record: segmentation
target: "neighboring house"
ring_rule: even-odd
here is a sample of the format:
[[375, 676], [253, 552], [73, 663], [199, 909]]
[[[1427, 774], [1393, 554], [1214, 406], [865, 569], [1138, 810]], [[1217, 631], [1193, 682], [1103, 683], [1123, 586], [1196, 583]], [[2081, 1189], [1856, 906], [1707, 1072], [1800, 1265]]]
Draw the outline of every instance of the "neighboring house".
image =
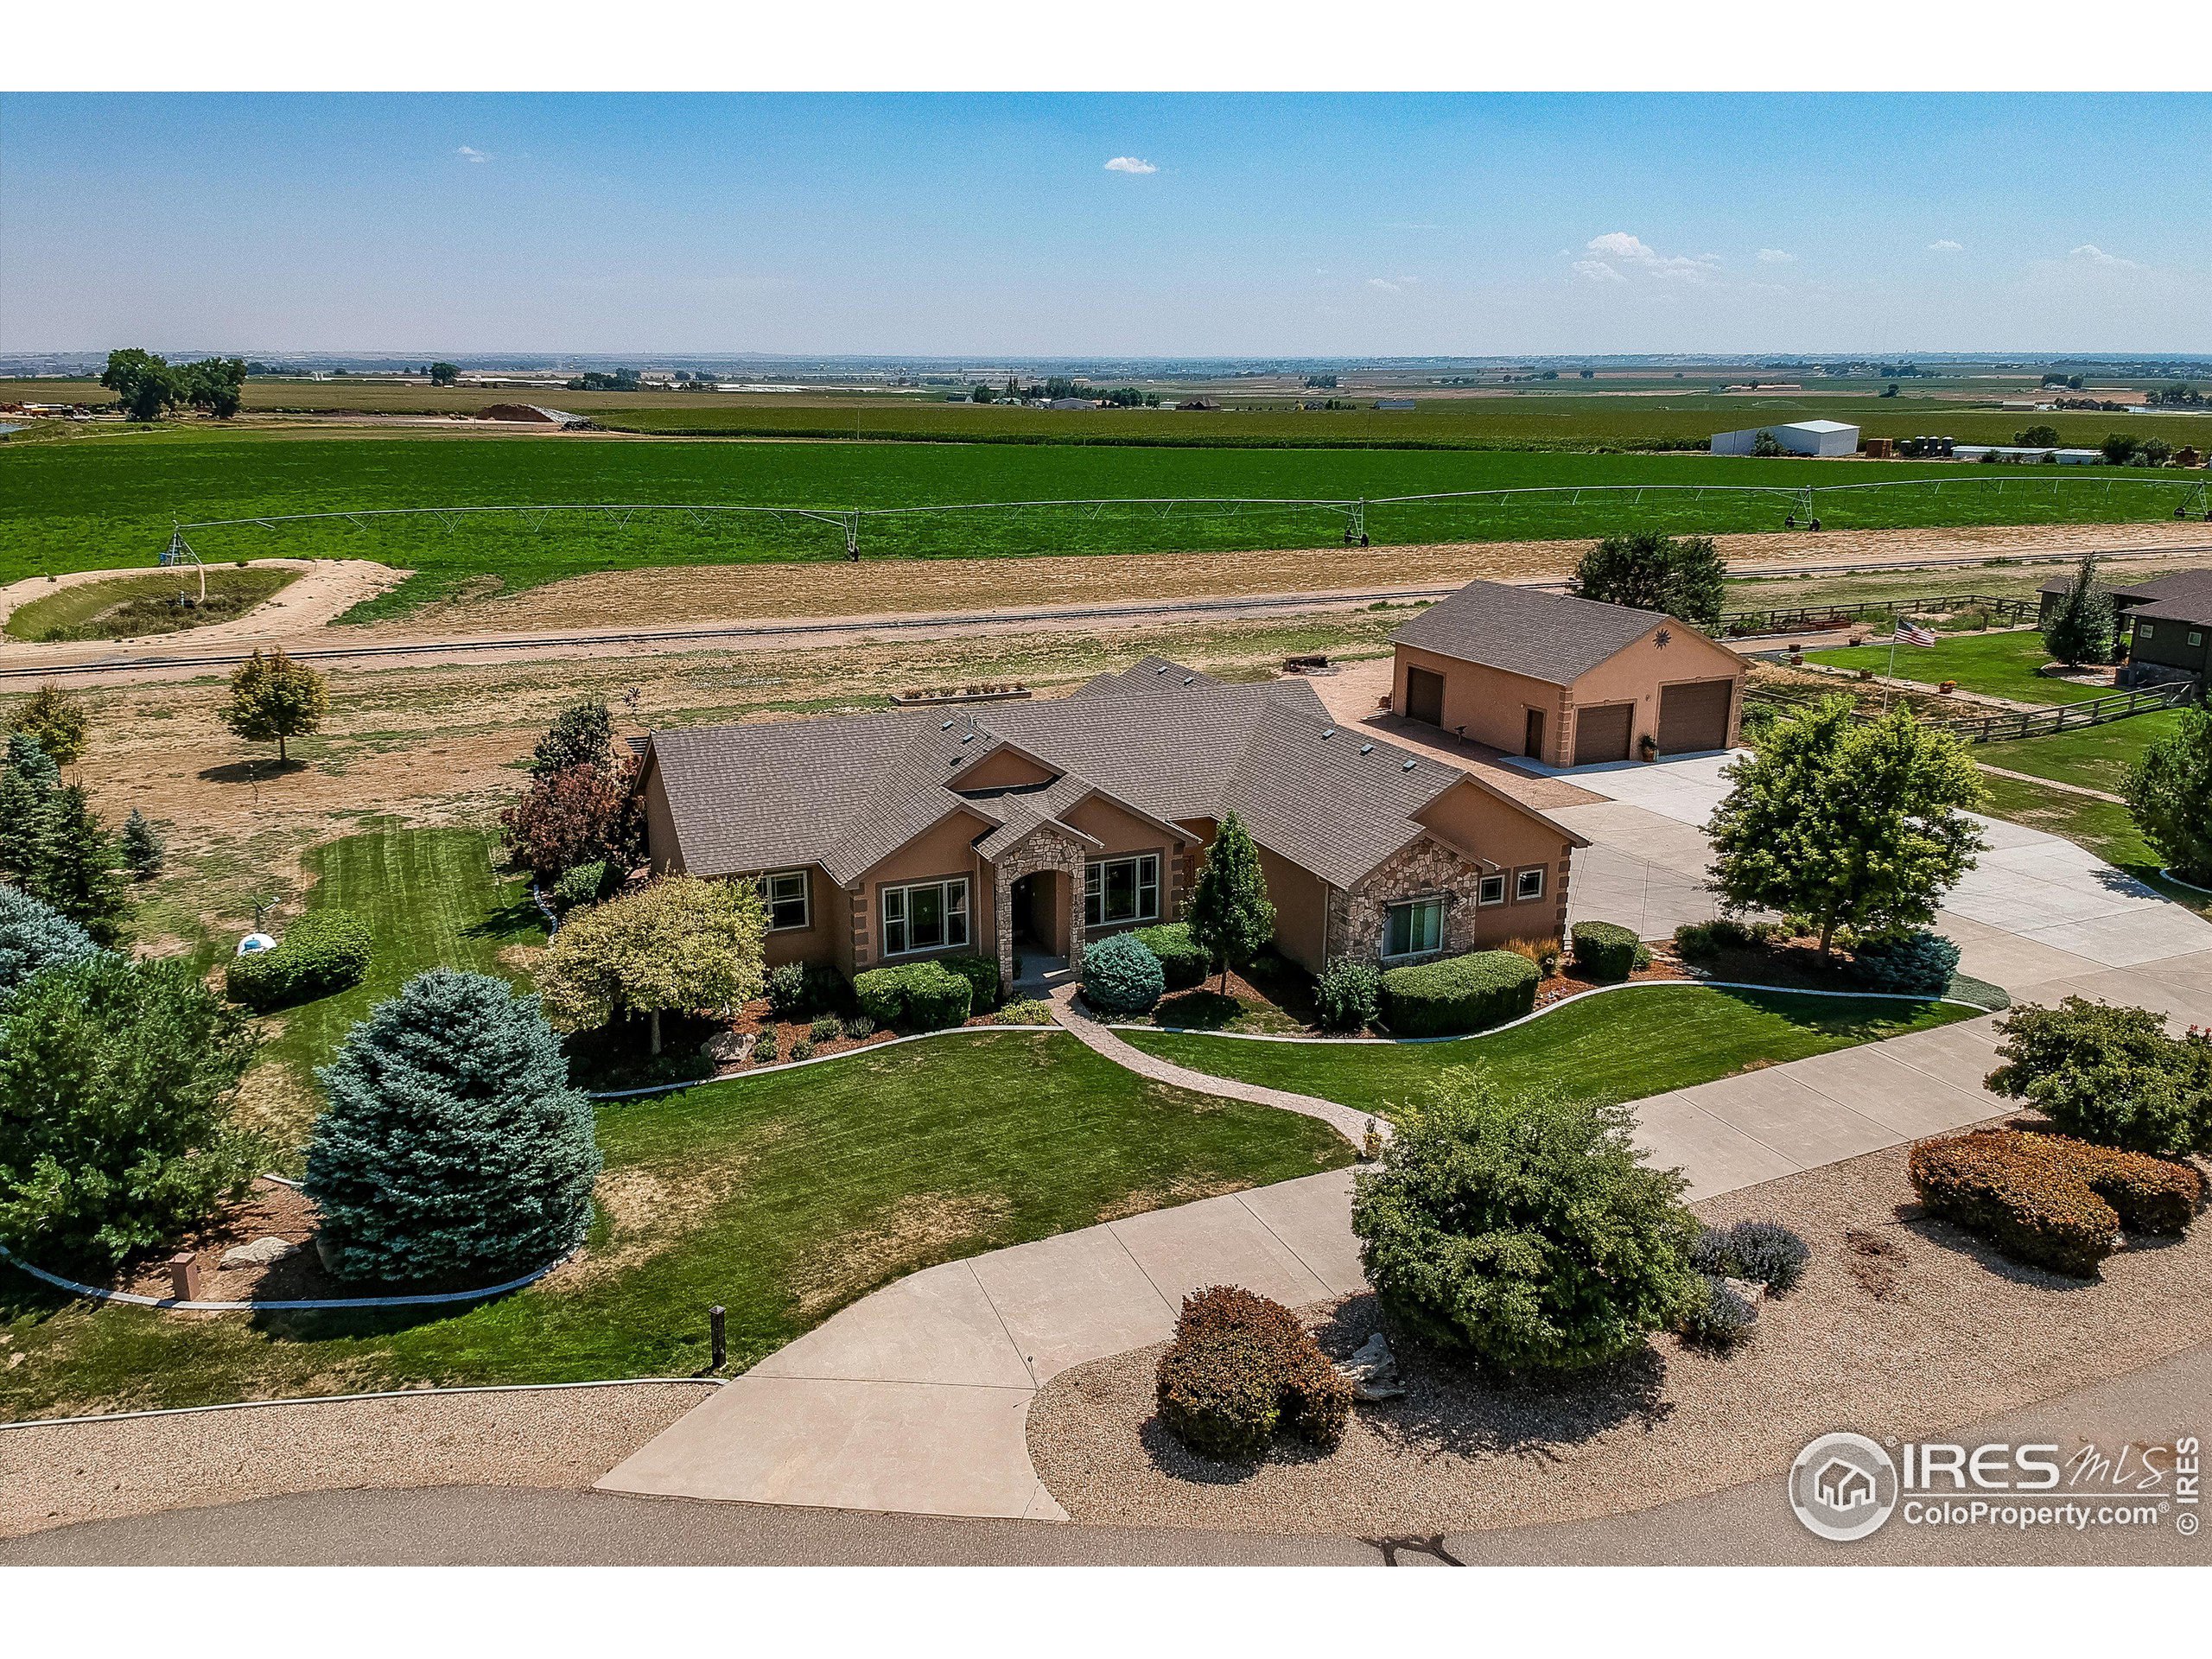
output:
[[[2130, 687], [2188, 677], [2212, 687], [2212, 568], [2179, 571], [2139, 581], [2123, 582], [2109, 589], [2123, 629], [2128, 631], [2128, 663], [2120, 673], [2120, 683]], [[2050, 579], [2041, 588], [2041, 621], [2047, 627], [2074, 579], [2069, 575]]]
[[1745, 660], [1678, 620], [1656, 613], [1478, 580], [1395, 631], [1393, 710], [1500, 750], [1561, 766], [1617, 762], [1637, 757], [1647, 735], [1662, 755], [1732, 747], [1740, 720]]
[[1010, 981], [1016, 955], [1071, 959], [1087, 938], [1179, 917], [1221, 818], [1234, 809], [1258, 843], [1282, 954], [1312, 970], [1339, 954], [1396, 963], [1564, 931], [1570, 855], [1584, 840], [1482, 780], [1332, 721], [1306, 681], [1233, 686], [1155, 658], [1052, 701], [656, 731], [645, 742], [640, 781], [655, 870], [758, 880], [769, 912], [768, 961], [821, 961], [850, 976], [878, 965], [961, 950], [995, 956]]

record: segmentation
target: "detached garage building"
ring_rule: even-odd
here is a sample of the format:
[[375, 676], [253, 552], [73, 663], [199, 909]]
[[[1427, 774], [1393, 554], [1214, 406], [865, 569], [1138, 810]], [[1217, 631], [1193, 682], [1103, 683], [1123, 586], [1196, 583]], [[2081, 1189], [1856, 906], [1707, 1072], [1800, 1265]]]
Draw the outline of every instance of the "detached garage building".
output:
[[1732, 747], [1739, 723], [1744, 660], [1684, 623], [1662, 613], [1478, 580], [1395, 632], [1394, 712], [1503, 751], [1561, 767], [1636, 759], [1647, 734], [1662, 756]]
[[1832, 458], [1854, 455], [1859, 448], [1860, 430], [1858, 426], [1826, 420], [1815, 420], [1715, 434], [1711, 440], [1711, 452], [1715, 454], [1751, 455], [1761, 435], [1770, 435], [1784, 451], [1793, 454]]

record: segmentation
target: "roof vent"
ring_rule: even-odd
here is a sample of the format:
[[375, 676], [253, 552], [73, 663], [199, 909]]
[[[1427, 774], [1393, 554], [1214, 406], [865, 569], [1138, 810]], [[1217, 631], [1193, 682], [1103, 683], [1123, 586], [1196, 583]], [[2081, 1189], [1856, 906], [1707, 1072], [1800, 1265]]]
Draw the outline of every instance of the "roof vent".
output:
[[972, 729], [963, 734], [959, 741], [963, 745], [973, 741], [979, 734], [978, 731]]
[[1372, 753], [1375, 746], [1371, 741], [1362, 745], [1359, 750], [1359, 754], [1365, 755]]
[[941, 730], [950, 730], [957, 722], [950, 718], [942, 722]]
[[1402, 770], [1408, 772], [1415, 769], [1418, 761], [1413, 758], [1409, 758], [1402, 763]]
[[1163, 663], [1155, 667], [1155, 674], [1165, 675], [1168, 669], [1168, 664]]
[[1182, 685], [1188, 686], [1195, 683], [1196, 675], [1185, 677], [1182, 682]]
[[1333, 738], [1337, 734], [1337, 728], [1332, 728], [1325, 730], [1321, 734], [1322, 741], [1326, 741]]

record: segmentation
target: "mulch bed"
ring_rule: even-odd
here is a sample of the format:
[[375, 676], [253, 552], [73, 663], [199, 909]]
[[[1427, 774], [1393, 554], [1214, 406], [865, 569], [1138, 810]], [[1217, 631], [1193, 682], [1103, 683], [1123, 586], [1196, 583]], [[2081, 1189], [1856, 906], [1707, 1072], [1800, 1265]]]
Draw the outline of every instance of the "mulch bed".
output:
[[[1357, 1408], [1340, 1449], [1323, 1455], [1287, 1439], [1259, 1465], [1218, 1464], [1191, 1454], [1157, 1423], [1152, 1391], [1160, 1345], [1092, 1363], [1048, 1382], [1028, 1413], [1028, 1446], [1044, 1483], [1077, 1522], [1275, 1531], [1452, 1532], [1628, 1512], [1779, 1472], [1815, 1435], [1842, 1427], [1876, 1435], [1922, 1438], [2118, 1376], [2212, 1340], [2212, 1223], [2202, 1217], [2183, 1239], [2128, 1238], [2090, 1283], [2010, 1262], [1916, 1204], [1901, 1146], [1704, 1201], [1693, 1207], [1709, 1224], [1775, 1218], [1796, 1229], [1814, 1249], [1805, 1280], [1789, 1295], [1767, 1302], [1749, 1339], [1725, 1356], [1659, 1336], [1628, 1360], [1564, 1382], [1499, 1382], [1391, 1332], [1408, 1391], [1403, 1400]], [[1382, 1319], [1376, 1298], [1364, 1294], [1304, 1311], [1332, 1357], [1346, 1357]]]

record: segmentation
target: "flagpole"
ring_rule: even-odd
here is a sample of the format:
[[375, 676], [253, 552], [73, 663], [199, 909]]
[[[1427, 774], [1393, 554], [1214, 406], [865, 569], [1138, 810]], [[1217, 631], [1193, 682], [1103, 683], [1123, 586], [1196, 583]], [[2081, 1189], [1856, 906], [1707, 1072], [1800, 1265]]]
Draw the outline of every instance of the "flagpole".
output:
[[1888, 666], [1885, 677], [1883, 712], [1886, 714], [1891, 691], [1890, 681], [1894, 677], [1895, 656], [1898, 640], [1897, 629], [1894, 619]]

